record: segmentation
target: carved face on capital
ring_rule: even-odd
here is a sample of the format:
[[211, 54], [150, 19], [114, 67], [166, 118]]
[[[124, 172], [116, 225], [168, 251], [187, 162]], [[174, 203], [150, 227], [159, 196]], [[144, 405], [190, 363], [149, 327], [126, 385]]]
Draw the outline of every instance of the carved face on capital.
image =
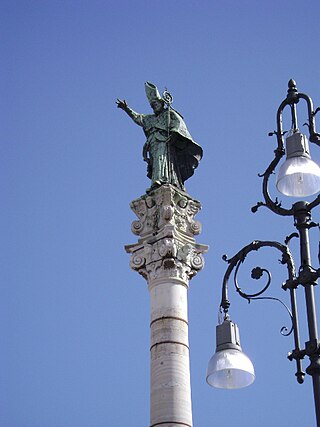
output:
[[156, 115], [161, 113], [163, 111], [164, 107], [164, 102], [161, 100], [155, 100], [150, 103], [150, 104], [153, 110]]

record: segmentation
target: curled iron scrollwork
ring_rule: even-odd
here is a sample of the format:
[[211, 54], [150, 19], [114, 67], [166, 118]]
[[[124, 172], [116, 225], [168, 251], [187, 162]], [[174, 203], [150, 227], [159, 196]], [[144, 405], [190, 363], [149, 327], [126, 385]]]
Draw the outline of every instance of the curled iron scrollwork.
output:
[[239, 295], [250, 303], [253, 300], [267, 300], [278, 301], [285, 308], [291, 319], [291, 326], [290, 328], [283, 326], [280, 331], [282, 335], [287, 336], [291, 334], [294, 328], [294, 321], [295, 311], [293, 314], [288, 306], [283, 301], [278, 298], [270, 296], [260, 296], [267, 291], [271, 283], [272, 277], [268, 269], [257, 267], [253, 268], [251, 272], [251, 279], [259, 280], [266, 275], [267, 282], [257, 292], [251, 293], [247, 293], [241, 289], [238, 280], [238, 274], [240, 266], [243, 264], [248, 254], [253, 251], [257, 251], [264, 247], [269, 247], [274, 248], [280, 251], [282, 255], [281, 259], [279, 260], [281, 264], [286, 265], [288, 274], [288, 279], [292, 281], [295, 277], [295, 268], [292, 255], [288, 246], [274, 241], [253, 241], [242, 249], [233, 257], [229, 259], [224, 254], [223, 258], [229, 265], [224, 277], [223, 282], [221, 308], [227, 317], [230, 304], [228, 297], [228, 281], [233, 271], [235, 289]]

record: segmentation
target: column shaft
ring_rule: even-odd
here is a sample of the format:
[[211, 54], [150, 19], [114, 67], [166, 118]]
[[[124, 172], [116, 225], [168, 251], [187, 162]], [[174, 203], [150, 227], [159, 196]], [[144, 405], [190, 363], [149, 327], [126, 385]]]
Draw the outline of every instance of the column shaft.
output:
[[170, 427], [175, 426], [192, 426], [192, 419], [189, 352], [187, 305], [187, 287], [185, 282], [174, 280], [172, 282], [168, 281], [149, 284], [151, 308], [151, 349], [150, 384], [151, 382], [150, 426]]

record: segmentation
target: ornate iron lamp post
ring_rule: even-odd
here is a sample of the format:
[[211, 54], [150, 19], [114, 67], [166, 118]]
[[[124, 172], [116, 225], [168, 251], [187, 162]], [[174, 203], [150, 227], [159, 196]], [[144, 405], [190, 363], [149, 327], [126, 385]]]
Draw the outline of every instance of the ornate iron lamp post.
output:
[[[288, 354], [288, 359], [296, 362], [296, 376], [299, 383], [303, 383], [305, 374], [302, 368], [302, 360], [307, 356], [311, 362], [305, 372], [312, 377], [317, 427], [320, 427], [320, 344], [317, 325], [314, 288], [320, 275], [320, 269], [313, 269], [311, 262], [309, 236], [309, 230], [320, 225], [313, 222], [311, 216], [311, 210], [320, 204], [320, 193], [311, 202], [299, 201], [293, 204], [290, 209], [284, 208], [277, 199], [273, 200], [270, 195], [268, 189], [269, 179], [282, 158], [286, 153], [286, 160], [280, 169], [277, 180], [277, 187], [280, 192], [286, 195], [296, 197], [304, 197], [319, 193], [320, 189], [320, 168], [311, 160], [307, 137], [300, 132], [298, 125], [296, 108], [301, 99], [307, 103], [308, 117], [309, 141], [320, 146], [320, 135], [316, 132], [315, 117], [320, 108], [314, 110], [311, 98], [307, 95], [298, 92], [294, 80], [289, 80], [287, 96], [280, 105], [277, 112], [277, 130], [268, 135], [276, 135], [278, 144], [275, 152], [275, 156], [262, 176], [264, 202], [260, 202], [252, 208], [252, 212], [256, 212], [260, 206], [265, 206], [278, 215], [285, 216], [293, 216], [297, 231], [286, 238], [285, 244], [272, 241], [254, 241], [240, 250], [234, 257], [225, 260], [229, 264], [223, 280], [222, 295], [220, 310], [223, 315], [223, 322], [217, 326], [217, 347], [216, 352], [209, 362], [207, 373], [207, 381], [209, 385], [224, 388], [240, 388], [253, 383], [255, 375], [252, 363], [241, 351], [238, 328], [230, 319], [228, 313], [230, 305], [228, 294], [228, 281], [234, 270], [235, 286], [240, 296], [248, 300], [259, 299], [277, 299], [261, 295], [269, 288], [271, 281], [271, 276], [268, 270], [258, 267], [252, 270], [252, 278], [260, 279], [263, 275], [267, 275], [267, 283], [258, 293], [248, 294], [242, 291], [237, 281], [237, 274], [240, 266], [250, 252], [259, 250], [264, 247], [272, 247], [281, 252], [281, 263], [287, 266], [288, 277], [282, 288], [289, 291], [290, 295], [291, 310], [286, 306], [292, 320], [292, 328], [288, 331], [285, 327], [281, 331], [283, 335], [290, 335], [293, 331], [294, 339], [294, 350]], [[297, 311], [296, 291], [300, 287], [304, 288], [309, 338], [304, 347], [301, 346]], [[298, 237], [300, 242], [300, 267], [296, 273], [292, 255], [287, 244], [294, 237]], [[286, 149], [284, 141], [285, 132], [283, 131], [282, 122], [283, 111], [287, 106], [291, 108], [292, 127], [286, 138]]]

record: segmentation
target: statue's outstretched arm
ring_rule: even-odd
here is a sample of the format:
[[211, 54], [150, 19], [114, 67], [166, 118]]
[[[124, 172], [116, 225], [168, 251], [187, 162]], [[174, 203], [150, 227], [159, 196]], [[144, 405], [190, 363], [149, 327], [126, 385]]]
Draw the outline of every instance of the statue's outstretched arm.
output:
[[126, 112], [133, 121], [140, 126], [144, 127], [143, 126], [143, 119], [144, 115], [138, 113], [132, 110], [127, 104], [125, 100], [123, 100], [117, 99], [116, 103], [118, 108], [119, 108]]

